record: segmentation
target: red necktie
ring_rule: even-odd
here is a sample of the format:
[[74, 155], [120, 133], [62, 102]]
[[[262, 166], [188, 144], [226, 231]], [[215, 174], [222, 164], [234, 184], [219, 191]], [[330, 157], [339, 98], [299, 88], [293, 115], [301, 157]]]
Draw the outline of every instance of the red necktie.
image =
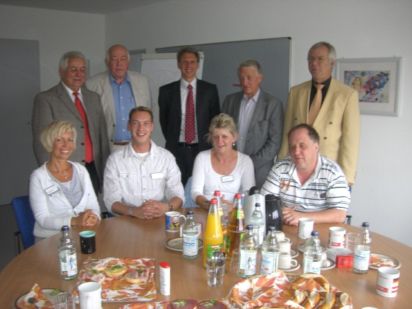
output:
[[185, 126], [185, 142], [189, 144], [193, 142], [195, 138], [195, 124], [194, 103], [193, 92], [192, 88], [194, 88], [189, 84], [187, 88], [188, 88], [188, 92], [186, 101], [186, 105]]
[[75, 98], [74, 102], [77, 109], [79, 113], [83, 123], [84, 132], [85, 140], [85, 163], [89, 163], [93, 161], [93, 147], [91, 139], [90, 134], [87, 117], [86, 113], [81, 101], [78, 96], [78, 92], [73, 92], [73, 94]]

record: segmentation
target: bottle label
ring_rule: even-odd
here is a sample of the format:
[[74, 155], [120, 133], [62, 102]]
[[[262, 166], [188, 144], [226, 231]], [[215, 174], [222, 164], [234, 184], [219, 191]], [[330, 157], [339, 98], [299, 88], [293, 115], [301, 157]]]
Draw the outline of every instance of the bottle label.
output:
[[369, 267], [370, 253], [369, 247], [360, 245], [355, 248], [354, 257], [354, 262], [353, 267], [355, 270], [362, 271], [367, 271]]
[[63, 276], [70, 277], [77, 275], [77, 257], [75, 252], [73, 253], [72, 254], [70, 250], [64, 250], [60, 252], [60, 263], [61, 273]]
[[242, 209], [238, 209], [236, 212], [236, 219], [240, 220], [244, 219], [244, 213]]
[[197, 256], [198, 252], [198, 239], [197, 234], [193, 236], [191, 235], [187, 235], [183, 234], [183, 255], [192, 257]]
[[262, 259], [260, 272], [265, 275], [270, 274], [276, 271], [277, 271], [277, 265], [278, 253], [276, 252], [265, 251], [263, 252], [262, 253]]
[[256, 272], [256, 264], [257, 254], [256, 250], [240, 250], [240, 256], [239, 269], [242, 274], [246, 276], [251, 276], [255, 274]]
[[210, 258], [212, 257], [214, 252], [221, 252], [222, 250], [222, 245], [224, 244], [213, 245], [209, 245], [211, 244], [207, 245], [207, 257]]
[[315, 260], [313, 256], [311, 254], [307, 253], [305, 253], [304, 256], [304, 273], [320, 274], [321, 272], [321, 261]]

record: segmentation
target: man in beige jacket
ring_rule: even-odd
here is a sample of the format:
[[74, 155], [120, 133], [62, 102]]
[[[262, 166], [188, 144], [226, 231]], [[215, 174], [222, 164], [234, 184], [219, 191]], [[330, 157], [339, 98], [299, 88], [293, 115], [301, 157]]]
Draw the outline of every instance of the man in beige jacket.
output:
[[353, 89], [331, 77], [336, 58], [335, 48], [327, 42], [319, 42], [312, 46], [308, 53], [308, 67], [313, 79], [291, 88], [289, 95], [284, 124], [283, 136], [279, 159], [285, 158], [288, 153], [288, 140], [286, 135], [293, 126], [302, 123], [307, 123], [313, 126], [320, 135], [320, 154], [338, 163], [344, 172], [349, 184], [354, 184], [355, 180], [359, 148], [360, 132], [360, 119], [358, 93]]

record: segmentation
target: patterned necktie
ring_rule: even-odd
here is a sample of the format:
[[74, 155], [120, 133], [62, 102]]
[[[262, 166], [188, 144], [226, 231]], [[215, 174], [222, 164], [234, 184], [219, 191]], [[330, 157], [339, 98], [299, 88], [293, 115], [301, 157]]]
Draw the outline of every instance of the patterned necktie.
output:
[[83, 123], [85, 142], [84, 140], [85, 148], [85, 162], [88, 163], [93, 162], [93, 147], [90, 135], [89, 127], [86, 113], [79, 96], [78, 92], [73, 92], [73, 95], [75, 98], [74, 102], [77, 110], [79, 113]]
[[309, 110], [308, 119], [308, 124], [312, 126], [318, 114], [321, 107], [322, 101], [322, 88], [325, 86], [322, 84], [317, 84], [315, 85], [316, 89], [316, 93], [313, 100]]
[[187, 88], [188, 88], [188, 92], [186, 100], [186, 104], [185, 125], [185, 142], [189, 144], [193, 142], [195, 138], [195, 119], [194, 108], [193, 87], [189, 84]]

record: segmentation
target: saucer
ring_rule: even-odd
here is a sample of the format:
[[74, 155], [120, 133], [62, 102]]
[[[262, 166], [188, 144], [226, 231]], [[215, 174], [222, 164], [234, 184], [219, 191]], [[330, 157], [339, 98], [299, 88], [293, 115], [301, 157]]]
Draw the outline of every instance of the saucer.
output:
[[[165, 244], [166, 248], [173, 251], [182, 252], [183, 250], [183, 238], [174, 238], [176, 239], [172, 239], [168, 240]], [[203, 241], [200, 239], [198, 239], [198, 250], [202, 249], [203, 247]]]
[[329, 270], [335, 268], [335, 262], [329, 259], [328, 258], [325, 264], [327, 265], [322, 265], [321, 269], [322, 271], [325, 270]]
[[292, 272], [298, 270], [300, 268], [300, 264], [298, 262], [297, 265], [294, 267], [292, 267], [287, 269], [281, 268], [279, 266], [279, 270], [282, 270], [284, 272]]
[[294, 258], [298, 257], [299, 253], [297, 250], [291, 249], [290, 253], [292, 258]]

